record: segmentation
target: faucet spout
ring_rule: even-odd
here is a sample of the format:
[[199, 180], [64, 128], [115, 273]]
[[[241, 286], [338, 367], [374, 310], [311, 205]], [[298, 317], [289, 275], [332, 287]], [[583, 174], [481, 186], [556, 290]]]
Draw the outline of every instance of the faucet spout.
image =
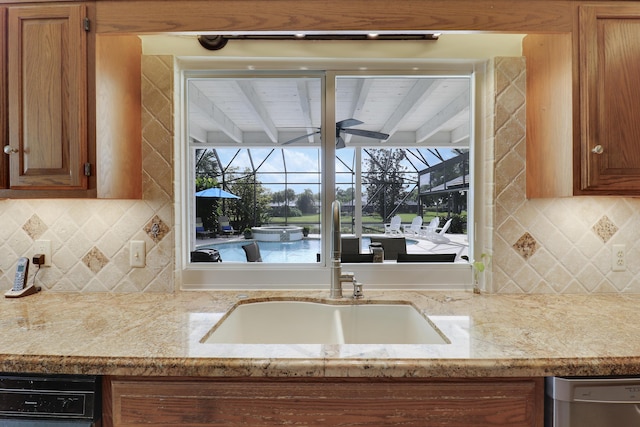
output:
[[332, 211], [331, 234], [332, 238], [331, 251], [332, 255], [331, 264], [331, 273], [330, 298], [342, 298], [341, 267], [341, 241], [340, 202], [336, 200], [332, 202]]

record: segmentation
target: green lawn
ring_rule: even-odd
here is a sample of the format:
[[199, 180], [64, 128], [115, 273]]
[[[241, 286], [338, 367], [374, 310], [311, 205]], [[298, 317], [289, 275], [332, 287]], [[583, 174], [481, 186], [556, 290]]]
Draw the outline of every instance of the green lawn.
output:
[[[311, 227], [312, 229], [320, 223], [320, 214], [311, 214], [313, 215], [308, 215], [289, 217], [285, 223], [285, 217], [280, 217], [274, 216], [269, 220], [269, 224], [291, 224]], [[381, 227], [383, 222], [381, 215], [366, 215], [362, 217], [362, 223], [366, 225], [372, 225]], [[431, 219], [437, 215], [443, 218], [446, 214], [442, 212], [438, 213], [434, 211], [426, 211], [422, 218], [424, 223], [431, 221]], [[401, 213], [400, 215], [403, 224], [411, 224], [416, 215], [413, 213]], [[351, 216], [343, 215], [340, 219], [343, 226], [351, 223]]]
[[[320, 224], [320, 214], [312, 214], [310, 215], [305, 215], [298, 217], [289, 217], [286, 223], [288, 224], [309, 225]], [[364, 215], [361, 221], [366, 224], [382, 224], [383, 221], [380, 215]], [[423, 216], [423, 221], [427, 222], [437, 215], [441, 217], [445, 216], [447, 214], [442, 212], [438, 213], [434, 211], [426, 211]], [[410, 224], [416, 215], [413, 213], [400, 213], [403, 224]], [[285, 217], [271, 217], [269, 221], [270, 224], [285, 224]], [[341, 222], [348, 225], [351, 221], [351, 216], [341, 215]]]

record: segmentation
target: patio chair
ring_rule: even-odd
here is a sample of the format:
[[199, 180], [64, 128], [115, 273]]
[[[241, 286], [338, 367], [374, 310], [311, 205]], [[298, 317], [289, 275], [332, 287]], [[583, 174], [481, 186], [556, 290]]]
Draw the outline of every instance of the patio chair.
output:
[[202, 220], [199, 216], [196, 219], [195, 226], [196, 238], [206, 238], [211, 236], [211, 231], [208, 231], [204, 228]]
[[422, 227], [421, 233], [420, 233], [422, 237], [428, 238], [429, 234], [435, 234], [440, 222], [440, 218], [438, 217], [434, 217], [429, 223], [428, 225]]
[[373, 254], [369, 253], [341, 253], [341, 263], [373, 263]]
[[395, 215], [395, 216], [391, 218], [390, 223], [386, 223], [384, 224], [385, 230], [385, 234], [401, 234], [401, 223], [402, 219], [399, 215]]
[[398, 254], [397, 263], [409, 262], [429, 262], [450, 263], [454, 262], [456, 257], [455, 253], [450, 254]]
[[381, 237], [371, 236], [371, 243], [381, 243], [384, 251], [384, 260], [397, 260], [399, 253], [407, 254], [406, 241], [405, 237]]
[[230, 224], [229, 219], [227, 216], [221, 215], [218, 220], [219, 228], [220, 233], [225, 235], [228, 236], [235, 234], [235, 230], [234, 229]]
[[359, 254], [361, 245], [360, 242], [360, 238], [355, 236], [341, 236], [341, 254]]
[[453, 219], [449, 219], [442, 228], [437, 232], [431, 233], [425, 238], [430, 241], [438, 244], [442, 244], [450, 242], [449, 238], [444, 235], [448, 230], [451, 224], [452, 220]]
[[259, 247], [257, 243], [253, 242], [246, 245], [241, 246], [245, 252], [247, 262], [262, 262], [262, 260]]
[[415, 236], [420, 236], [422, 231], [422, 226], [423, 220], [421, 216], [416, 216], [412, 221], [411, 225], [407, 228], [406, 226], [404, 229], [404, 233], [407, 234]]

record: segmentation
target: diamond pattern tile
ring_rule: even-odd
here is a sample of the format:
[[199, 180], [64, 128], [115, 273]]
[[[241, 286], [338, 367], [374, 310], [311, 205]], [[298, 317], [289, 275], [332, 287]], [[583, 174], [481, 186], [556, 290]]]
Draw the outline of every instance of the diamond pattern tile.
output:
[[34, 213], [24, 224], [22, 228], [33, 240], [39, 239], [47, 230], [47, 225], [42, 221], [38, 215]]
[[593, 227], [593, 231], [601, 238], [604, 243], [608, 242], [618, 230], [618, 227], [604, 214]]
[[[173, 100], [173, 58], [159, 57], [146, 57], [142, 62], [143, 82], [143, 151], [147, 156], [143, 162], [143, 200], [0, 200], [0, 253], [4, 254], [0, 261], [0, 289], [10, 289], [17, 257], [32, 255], [33, 241], [40, 239], [51, 240], [53, 249], [53, 265], [41, 271], [37, 277], [37, 284], [46, 290], [68, 292], [118, 292], [127, 291], [172, 292], [175, 288], [173, 272], [174, 264], [172, 224], [160, 220], [160, 213], [173, 211]], [[147, 245], [147, 267], [134, 269], [129, 266], [129, 241], [145, 238]], [[158, 224], [158, 233], [147, 235], [146, 224]]]
[[82, 262], [94, 273], [99, 273], [109, 262], [109, 260], [98, 248], [94, 247], [83, 257]]
[[[481, 145], [485, 154], [485, 217], [483, 226], [488, 237], [484, 251], [493, 254], [491, 266], [485, 273], [488, 292], [500, 293], [545, 293], [640, 292], [640, 264], [630, 262], [627, 272], [613, 273], [607, 264], [612, 244], [626, 243], [629, 260], [640, 258], [640, 200], [631, 198], [578, 197], [561, 199], [527, 200], [525, 196], [525, 62], [523, 58], [496, 58], [489, 63], [485, 85], [488, 92], [495, 95], [485, 100], [486, 113], [483, 119], [487, 133]], [[167, 212], [173, 212], [173, 116], [172, 57], [146, 56], [142, 60], [143, 83], [143, 200], [0, 200], [0, 289], [10, 289], [17, 256], [30, 256], [34, 240], [45, 238], [52, 241], [55, 264], [38, 275], [38, 284], [49, 291], [98, 292], [170, 292], [174, 290], [174, 244], [173, 218]], [[128, 263], [128, 244], [129, 240], [145, 240], [147, 247], [147, 267], [133, 270]]]
[[533, 236], [527, 232], [526, 232], [513, 244], [513, 248], [526, 260], [536, 253], [537, 247], [537, 243]]

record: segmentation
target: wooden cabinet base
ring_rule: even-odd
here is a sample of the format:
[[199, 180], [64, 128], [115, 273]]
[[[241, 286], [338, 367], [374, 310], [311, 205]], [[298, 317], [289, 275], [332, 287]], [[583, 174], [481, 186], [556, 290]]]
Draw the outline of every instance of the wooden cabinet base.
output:
[[125, 426], [212, 426], [271, 426], [275, 425], [340, 426], [368, 425], [375, 426], [437, 426], [460, 427], [489, 426], [542, 426], [543, 410], [543, 379], [419, 379], [415, 380], [343, 379], [194, 379], [107, 378], [105, 382], [104, 426]]

